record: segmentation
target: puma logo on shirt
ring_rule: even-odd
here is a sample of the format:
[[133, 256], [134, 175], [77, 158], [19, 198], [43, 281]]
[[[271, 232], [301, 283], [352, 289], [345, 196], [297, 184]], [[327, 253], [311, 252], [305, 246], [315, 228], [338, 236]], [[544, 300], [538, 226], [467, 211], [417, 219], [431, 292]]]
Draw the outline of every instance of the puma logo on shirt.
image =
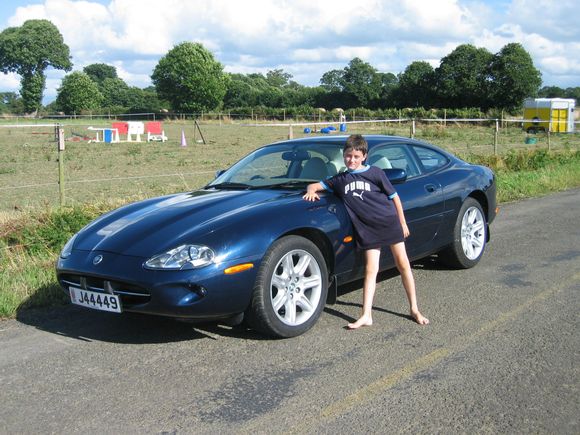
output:
[[[371, 188], [369, 183], [364, 181], [357, 180], [349, 183], [344, 186], [344, 194], [346, 195], [349, 191], [353, 191], [353, 195], [355, 194], [354, 190], [371, 191]], [[356, 196], [361, 196], [363, 194], [360, 194]]]
[[353, 193], [352, 191], [353, 196], [357, 196], [358, 197], [362, 200], [364, 200], [363, 198], [364, 190], [362, 193], [358, 193], [353, 191]]

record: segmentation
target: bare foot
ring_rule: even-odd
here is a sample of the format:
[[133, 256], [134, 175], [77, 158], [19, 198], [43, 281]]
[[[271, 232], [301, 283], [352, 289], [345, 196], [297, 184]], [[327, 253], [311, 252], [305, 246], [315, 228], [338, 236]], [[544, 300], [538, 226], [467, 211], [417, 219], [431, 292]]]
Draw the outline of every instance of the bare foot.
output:
[[429, 324], [429, 319], [425, 317], [418, 311], [413, 312], [412, 310], [411, 314], [412, 318], [419, 324], [421, 325], [425, 325]]
[[371, 326], [373, 322], [371, 317], [363, 315], [356, 322], [347, 324], [347, 328], [352, 330], [357, 329], [363, 326]]

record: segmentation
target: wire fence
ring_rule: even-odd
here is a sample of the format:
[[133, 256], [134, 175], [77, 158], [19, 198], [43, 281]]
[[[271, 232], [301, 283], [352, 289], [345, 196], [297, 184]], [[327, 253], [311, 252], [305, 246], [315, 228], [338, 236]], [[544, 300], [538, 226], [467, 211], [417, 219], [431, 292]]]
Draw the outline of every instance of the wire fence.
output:
[[325, 134], [343, 134], [383, 134], [412, 137], [432, 143], [464, 157], [473, 154], [502, 154], [514, 149], [579, 149], [580, 135], [576, 133], [549, 133], [529, 134], [522, 129], [523, 119], [393, 119], [345, 121], [303, 121], [290, 123], [276, 122], [235, 122], [227, 118], [203, 121], [193, 117], [163, 122], [164, 135], [169, 139], [165, 142], [146, 142], [145, 137], [128, 141], [123, 136], [119, 142], [103, 142], [104, 136], [97, 137], [99, 130], [111, 129], [111, 119], [67, 119], [57, 123], [48, 123], [44, 120], [24, 124], [6, 120], [0, 127], [0, 216], [24, 210], [106, 201], [114, 199], [124, 201], [198, 188], [209, 182], [218, 170], [227, 168], [249, 152], [262, 145], [293, 137], [304, 137]]

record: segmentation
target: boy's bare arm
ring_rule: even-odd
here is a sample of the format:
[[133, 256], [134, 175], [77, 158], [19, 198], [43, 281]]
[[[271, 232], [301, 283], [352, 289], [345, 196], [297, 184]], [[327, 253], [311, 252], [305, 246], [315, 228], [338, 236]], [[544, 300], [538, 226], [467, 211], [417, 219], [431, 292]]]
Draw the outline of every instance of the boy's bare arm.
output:
[[316, 183], [308, 184], [306, 193], [303, 195], [303, 199], [307, 200], [308, 201], [315, 201], [320, 199], [318, 194], [316, 192], [324, 190], [324, 187], [318, 182]]
[[410, 233], [410, 232], [406, 223], [406, 220], [404, 214], [402, 203], [398, 195], [396, 195], [393, 199], [394, 204], [401, 224], [403, 231], [404, 236], [405, 238], [409, 237]]

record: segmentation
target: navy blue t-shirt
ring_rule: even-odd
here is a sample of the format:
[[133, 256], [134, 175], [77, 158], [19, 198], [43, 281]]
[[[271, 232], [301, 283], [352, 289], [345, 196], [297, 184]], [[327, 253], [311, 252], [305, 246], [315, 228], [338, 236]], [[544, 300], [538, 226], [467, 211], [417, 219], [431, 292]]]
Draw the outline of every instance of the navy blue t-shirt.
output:
[[392, 199], [398, 194], [382, 170], [373, 166], [366, 166], [359, 170], [343, 172], [321, 182], [322, 186], [327, 190], [333, 191], [343, 202], [351, 219], [355, 232], [355, 238], [357, 245], [360, 249], [376, 249], [382, 246], [390, 245], [404, 241], [403, 231]]

